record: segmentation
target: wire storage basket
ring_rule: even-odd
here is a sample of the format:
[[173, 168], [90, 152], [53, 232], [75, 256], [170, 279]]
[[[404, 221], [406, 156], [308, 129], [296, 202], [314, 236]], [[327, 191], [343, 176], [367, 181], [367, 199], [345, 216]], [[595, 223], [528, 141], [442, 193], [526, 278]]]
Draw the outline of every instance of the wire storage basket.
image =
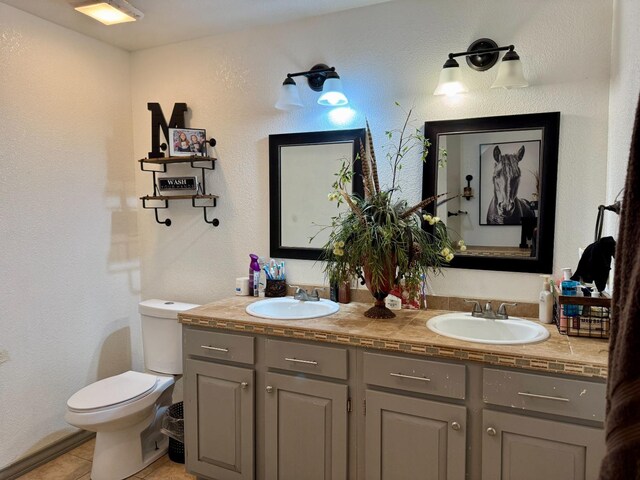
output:
[[584, 297], [559, 295], [554, 297], [554, 321], [560, 333], [571, 336], [575, 336], [608, 339], [610, 335], [610, 326], [611, 298], [605, 297]]
[[179, 402], [169, 407], [162, 421], [162, 432], [169, 437], [168, 457], [175, 463], [185, 463], [184, 436], [184, 419], [183, 402]]

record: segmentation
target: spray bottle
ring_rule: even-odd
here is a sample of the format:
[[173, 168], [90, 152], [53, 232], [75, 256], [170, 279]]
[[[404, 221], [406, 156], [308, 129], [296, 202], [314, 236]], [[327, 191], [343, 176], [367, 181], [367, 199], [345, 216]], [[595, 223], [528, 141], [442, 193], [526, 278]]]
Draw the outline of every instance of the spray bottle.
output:
[[258, 260], [258, 256], [254, 254], [250, 254], [251, 260], [249, 270], [249, 283], [250, 295], [257, 297], [259, 296], [259, 288], [260, 272], [260, 268]]

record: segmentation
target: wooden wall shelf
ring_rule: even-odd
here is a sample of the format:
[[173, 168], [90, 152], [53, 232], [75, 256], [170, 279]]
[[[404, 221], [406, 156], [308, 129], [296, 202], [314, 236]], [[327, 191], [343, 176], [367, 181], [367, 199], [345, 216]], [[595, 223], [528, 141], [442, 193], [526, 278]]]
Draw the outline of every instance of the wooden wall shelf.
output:
[[[170, 157], [150, 158], [145, 158], [138, 160], [142, 171], [153, 173], [153, 195], [147, 195], [140, 197], [144, 209], [154, 209], [156, 222], [167, 226], [171, 225], [171, 219], [160, 220], [158, 214], [158, 210], [167, 209], [171, 200], [191, 200], [193, 208], [202, 208], [205, 222], [214, 226], [219, 226], [219, 221], [216, 217], [211, 220], [207, 219], [207, 208], [216, 208], [219, 195], [215, 195], [206, 193], [206, 170], [214, 170], [217, 158], [205, 156], [168, 156]], [[190, 195], [181, 194], [171, 195], [158, 195], [159, 190], [157, 186], [157, 173], [166, 173], [168, 164], [190, 164], [191, 168], [198, 168], [202, 170], [201, 182], [197, 189], [199, 193]], [[148, 205], [147, 202], [163, 202], [162, 206], [154, 205], [156, 206]], [[161, 166], [162, 169], [144, 168], [149, 165]], [[200, 204], [203, 199], [209, 201], [207, 205]]]

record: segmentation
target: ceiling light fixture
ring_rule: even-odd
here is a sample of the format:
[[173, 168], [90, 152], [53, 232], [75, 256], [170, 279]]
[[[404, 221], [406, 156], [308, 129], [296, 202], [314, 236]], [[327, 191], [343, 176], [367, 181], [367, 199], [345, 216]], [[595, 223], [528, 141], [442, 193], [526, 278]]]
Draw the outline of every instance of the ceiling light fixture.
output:
[[292, 77], [305, 76], [307, 79], [308, 85], [313, 91], [322, 92], [317, 101], [318, 104], [332, 107], [348, 105], [348, 100], [343, 92], [341, 80], [334, 67], [329, 67], [324, 64], [317, 64], [307, 71], [288, 74], [282, 85], [279, 99], [275, 105], [276, 108], [282, 110], [291, 110], [303, 107], [296, 84]]
[[491, 88], [516, 88], [527, 87], [528, 83], [524, 77], [520, 58], [512, 45], [500, 47], [492, 39], [485, 38], [474, 41], [465, 52], [450, 53], [440, 74], [439, 83], [433, 95], [453, 95], [469, 91], [463, 81], [459, 65], [455, 58], [465, 55], [468, 65], [473, 69], [479, 71], [485, 71], [493, 67], [499, 59], [499, 52], [506, 51], [499, 66], [498, 75]]
[[130, 4], [125, 0], [92, 0], [81, 2], [75, 5], [74, 9], [79, 12], [91, 17], [100, 22], [106, 25], [110, 25], [128, 22], [132, 22], [143, 18], [144, 14]]

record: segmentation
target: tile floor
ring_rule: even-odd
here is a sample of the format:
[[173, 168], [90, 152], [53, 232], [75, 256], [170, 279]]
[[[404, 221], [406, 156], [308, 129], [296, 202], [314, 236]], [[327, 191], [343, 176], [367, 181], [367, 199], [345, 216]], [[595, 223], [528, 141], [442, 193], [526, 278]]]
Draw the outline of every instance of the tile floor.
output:
[[[20, 477], [19, 480], [90, 480], [90, 474], [95, 440], [93, 439]], [[130, 478], [134, 479], [157, 480], [195, 480], [195, 477], [186, 473], [183, 465], [171, 462], [166, 455]]]

